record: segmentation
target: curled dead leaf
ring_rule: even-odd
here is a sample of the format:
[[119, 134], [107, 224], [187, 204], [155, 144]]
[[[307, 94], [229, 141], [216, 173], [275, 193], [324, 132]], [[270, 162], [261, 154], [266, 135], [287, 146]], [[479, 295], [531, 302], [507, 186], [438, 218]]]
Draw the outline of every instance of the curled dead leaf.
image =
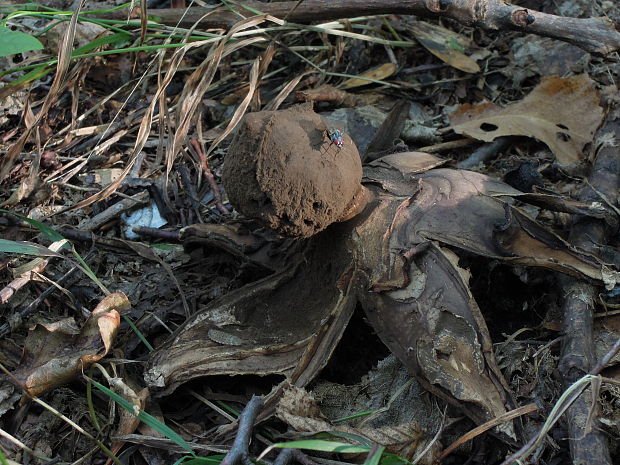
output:
[[100, 360], [109, 352], [120, 323], [120, 313], [131, 306], [124, 293], [118, 292], [107, 296], [98, 304], [84, 324], [82, 328], [78, 329], [73, 318], [68, 318], [49, 324], [38, 324], [30, 331], [26, 340], [23, 357], [19, 367], [13, 374], [27, 393], [32, 396], [37, 396], [54, 388], [71, 381], [90, 365]]

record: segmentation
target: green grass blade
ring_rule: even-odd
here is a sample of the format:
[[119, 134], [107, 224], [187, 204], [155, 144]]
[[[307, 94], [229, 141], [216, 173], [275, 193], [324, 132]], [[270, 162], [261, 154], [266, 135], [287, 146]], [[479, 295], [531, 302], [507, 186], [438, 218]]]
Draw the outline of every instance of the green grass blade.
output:
[[224, 455], [218, 455], [214, 455], [206, 457], [191, 457], [185, 456], [175, 462], [174, 465], [216, 465], [220, 463], [224, 457]]
[[86, 53], [94, 49], [105, 45], [114, 44], [125, 41], [127, 41], [131, 38], [131, 34], [127, 33], [116, 33], [96, 39], [81, 47], [76, 49], [71, 53], [74, 55], [78, 55]]
[[396, 454], [384, 452], [380, 461], [381, 465], [410, 465], [413, 463]]
[[379, 465], [379, 463], [385, 450], [385, 446], [375, 446], [369, 453], [363, 465]]
[[39, 256], [40, 257], [44, 257], [48, 256], [55, 257], [63, 257], [63, 256], [43, 246], [31, 242], [13, 241], [4, 239], [0, 239], [0, 252]]
[[17, 217], [22, 220], [26, 222], [32, 226], [40, 231], [46, 238], [52, 242], [55, 242], [66, 239], [63, 236], [52, 228], [36, 220], [27, 217], [18, 213], [10, 211], [11, 210], [0, 209], [0, 212], [10, 214]]
[[81, 256], [75, 249], [71, 243], [71, 251], [74, 257], [78, 262], [82, 271], [103, 291], [105, 295], [111, 294], [107, 288], [98, 278], [87, 263], [84, 260]]
[[130, 327], [149, 351], [153, 351], [154, 349], [152, 345], [151, 345], [143, 334], [139, 329], [128, 316], [124, 315], [122, 317], [124, 320]]
[[311, 440], [302, 440], [279, 443], [274, 444], [272, 447], [277, 448], [287, 448], [302, 449], [326, 452], [341, 453], [368, 453], [372, 448], [368, 446], [354, 445], [348, 443], [336, 441], [332, 441], [309, 439]]
[[9, 465], [9, 464], [6, 458], [4, 451], [2, 447], [0, 447], [0, 464], [5, 465]]
[[333, 424], [344, 422], [373, 414], [377, 411], [375, 410], [369, 410], [361, 412], [355, 414], [340, 418], [341, 419], [333, 420], [332, 423], [335, 423]]
[[372, 441], [365, 437], [361, 435], [339, 431], [326, 431], [314, 435], [314, 439], [326, 439], [331, 440], [334, 438], [340, 438], [345, 439], [352, 442], [357, 443], [362, 446], [368, 447], [370, 449], [373, 445]]
[[151, 415], [142, 410], [136, 411], [136, 407], [123, 397], [96, 381], [86, 377], [91, 383], [124, 409], [131, 413], [148, 426], [152, 428], [176, 444], [195, 457], [193, 450], [189, 444], [176, 432], [166, 425]]
[[240, 413], [239, 411], [238, 411], [227, 403], [223, 401], [216, 401], [216, 404], [223, 409], [235, 417], [239, 417]]

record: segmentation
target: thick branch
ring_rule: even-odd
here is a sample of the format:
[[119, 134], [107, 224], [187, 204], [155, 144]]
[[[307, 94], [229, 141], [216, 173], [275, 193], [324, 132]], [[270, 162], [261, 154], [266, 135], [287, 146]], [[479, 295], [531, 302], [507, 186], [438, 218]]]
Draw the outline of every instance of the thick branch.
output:
[[[592, 284], [578, 281], [572, 278], [563, 278], [562, 283], [563, 298], [563, 328], [565, 333], [559, 369], [567, 386], [591, 370], [595, 363], [593, 333], [593, 310], [597, 291]], [[596, 415], [590, 425], [586, 420], [592, 409], [598, 410], [598, 400], [591, 397], [597, 394], [590, 389], [580, 395], [566, 413], [571, 453], [574, 463], [587, 463], [595, 465], [609, 465], [611, 461], [606, 438], [600, 430], [600, 423]], [[580, 194], [580, 200], [588, 202], [602, 201], [601, 194], [605, 198], [615, 198], [620, 182], [620, 162], [618, 158], [617, 147], [608, 144], [599, 150], [589, 180], [589, 185]], [[571, 242], [589, 252], [598, 254], [610, 233], [602, 220], [584, 217], [578, 219], [573, 225], [570, 235]], [[599, 131], [599, 139], [606, 138], [610, 132], [617, 141], [620, 137], [620, 120], [610, 121]]]
[[[297, 2], [293, 1], [269, 3], [245, 2], [245, 4], [268, 14], [294, 22], [325, 21], [351, 17], [381, 14], [409, 14], [424, 17], [443, 17], [453, 19], [465, 25], [492, 30], [514, 30], [532, 33], [568, 42], [580, 47], [589, 52], [601, 54], [607, 54], [620, 49], [620, 34], [616, 29], [612, 21], [605, 18], [577, 18], [561, 17], [527, 9], [497, 0], [307, 0], [292, 11]], [[190, 27], [207, 13], [212, 13], [200, 22], [200, 28], [224, 27], [232, 25], [240, 19], [238, 15], [223, 8], [193, 7], [186, 9], [166, 9], [150, 10], [149, 14], [163, 24]], [[125, 19], [128, 12], [120, 10], [108, 14], [105, 18]], [[238, 8], [246, 16], [251, 16], [251, 12]]]

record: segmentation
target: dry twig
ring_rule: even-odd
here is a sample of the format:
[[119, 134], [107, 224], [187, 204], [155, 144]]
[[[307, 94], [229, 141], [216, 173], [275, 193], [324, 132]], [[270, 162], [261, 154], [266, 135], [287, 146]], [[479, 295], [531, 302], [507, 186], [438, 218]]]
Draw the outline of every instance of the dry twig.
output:
[[248, 455], [248, 449], [253, 428], [258, 415], [261, 411], [263, 406], [263, 398], [258, 396], [253, 396], [248, 403], [240, 415], [238, 422], [238, 431], [234, 441], [233, 445], [222, 461], [220, 465], [236, 465], [240, 463], [250, 462]]

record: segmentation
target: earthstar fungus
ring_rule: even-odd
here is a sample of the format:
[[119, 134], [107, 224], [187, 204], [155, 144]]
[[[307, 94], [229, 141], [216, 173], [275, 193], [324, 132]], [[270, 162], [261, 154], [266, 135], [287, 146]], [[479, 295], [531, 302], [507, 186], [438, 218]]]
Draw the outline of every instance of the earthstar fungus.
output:
[[[195, 377], [222, 374], [279, 374], [285, 378], [266, 398], [266, 415], [272, 412], [286, 385], [306, 386], [325, 365], [338, 342], [358, 302], [380, 338], [425, 388], [458, 406], [478, 424], [496, 417], [514, 407], [509, 390], [494, 358], [491, 341], [484, 319], [469, 289], [469, 272], [459, 266], [459, 249], [520, 266], [537, 266], [600, 282], [619, 275], [594, 257], [576, 250], [514, 206], [515, 198], [533, 199], [495, 179], [469, 171], [439, 168], [443, 161], [431, 155], [417, 152], [398, 153], [375, 160], [363, 170], [354, 144], [346, 134], [343, 147], [329, 146], [325, 123], [308, 104], [281, 111], [247, 114], [226, 158], [223, 173], [228, 197], [238, 210], [275, 230], [281, 238], [267, 238], [259, 233], [242, 235], [234, 225], [194, 225], [182, 232], [187, 246], [205, 245], [219, 247], [270, 274], [212, 302], [189, 318], [173, 335], [168, 343], [153, 353], [145, 376], [150, 385], [166, 392]], [[512, 425], [503, 425], [502, 431], [514, 437]]]

